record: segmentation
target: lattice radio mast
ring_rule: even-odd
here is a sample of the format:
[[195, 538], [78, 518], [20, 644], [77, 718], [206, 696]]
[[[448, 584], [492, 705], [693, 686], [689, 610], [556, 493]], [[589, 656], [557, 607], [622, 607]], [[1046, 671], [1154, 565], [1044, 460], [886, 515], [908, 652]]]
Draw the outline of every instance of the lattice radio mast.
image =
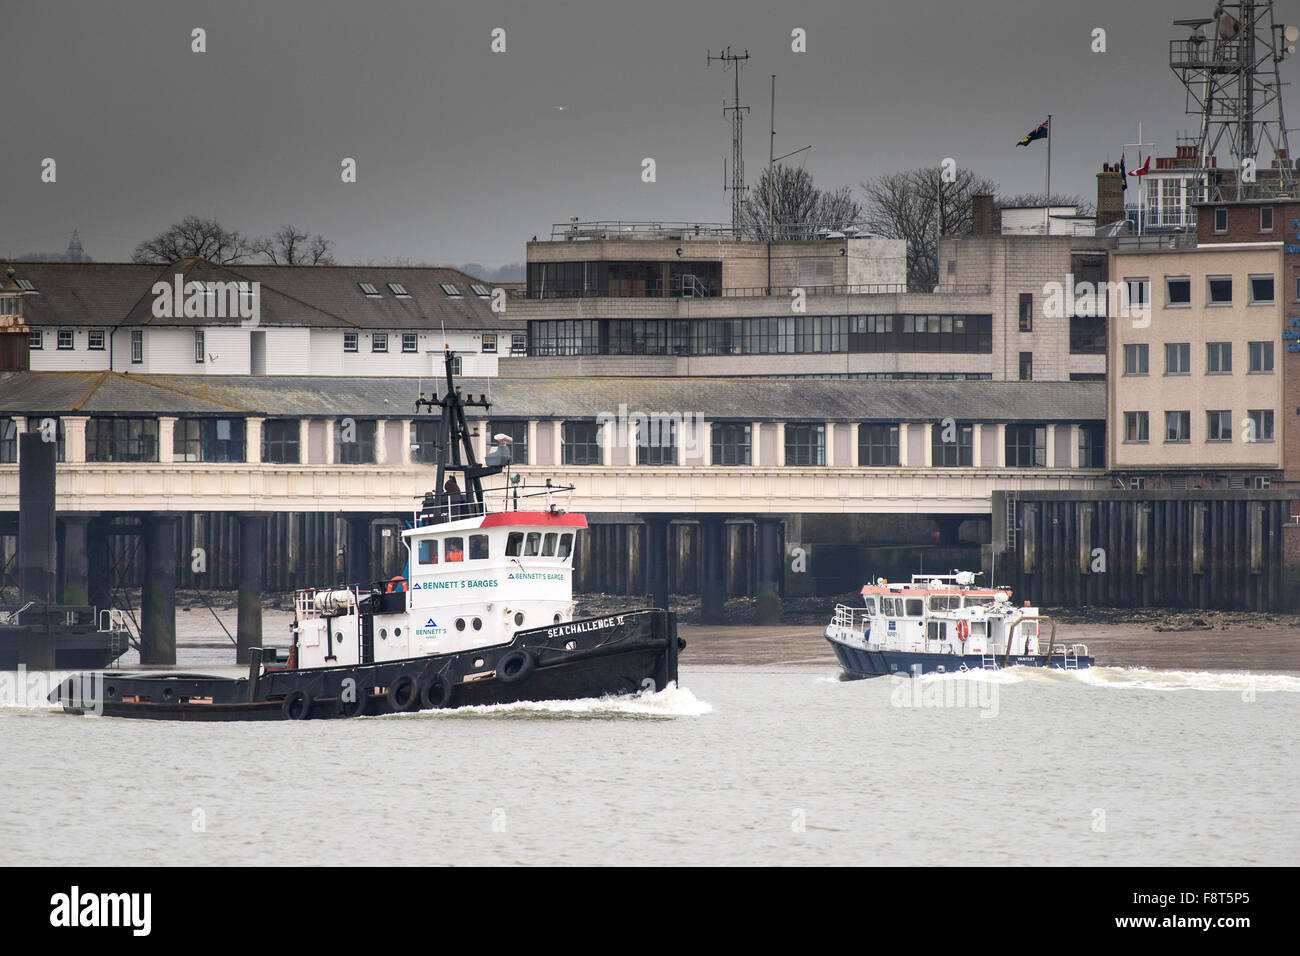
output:
[[750, 109], [739, 104], [739, 74], [744, 61], [750, 59], [747, 50], [741, 55], [733, 55], [728, 47], [716, 57], [707, 52], [708, 63], [717, 60], [724, 61], [724, 69], [731, 68], [735, 74], [735, 85], [733, 105], [729, 107], [724, 104], [724, 114], [732, 113], [732, 157], [730, 186], [726, 186], [726, 173], [724, 160], [724, 190], [730, 189], [732, 196], [732, 230], [738, 237], [741, 232], [745, 194], [743, 150], [743, 114]]

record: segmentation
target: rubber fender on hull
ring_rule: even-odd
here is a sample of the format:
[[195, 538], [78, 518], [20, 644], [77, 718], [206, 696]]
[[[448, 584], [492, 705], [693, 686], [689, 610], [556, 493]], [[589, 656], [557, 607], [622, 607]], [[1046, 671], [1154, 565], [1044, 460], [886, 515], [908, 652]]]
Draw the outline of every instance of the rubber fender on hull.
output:
[[536, 666], [536, 662], [532, 655], [522, 649], [518, 649], [507, 654], [496, 664], [496, 675], [499, 680], [508, 684], [521, 682], [531, 674]]

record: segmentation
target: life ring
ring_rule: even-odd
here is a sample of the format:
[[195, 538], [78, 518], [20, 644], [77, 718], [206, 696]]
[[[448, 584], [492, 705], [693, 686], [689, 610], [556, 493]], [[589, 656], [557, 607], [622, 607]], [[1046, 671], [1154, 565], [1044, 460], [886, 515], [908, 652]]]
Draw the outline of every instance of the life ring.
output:
[[420, 701], [423, 709], [441, 709], [449, 706], [454, 695], [455, 688], [451, 681], [443, 672], [432, 677], [423, 684], [420, 691]]
[[532, 655], [521, 649], [510, 652], [496, 664], [496, 676], [504, 683], [517, 683], [528, 677], [535, 670], [536, 662]]
[[404, 577], [400, 575], [396, 575], [387, 582], [386, 589], [386, 593], [394, 593], [398, 591], [405, 591], [406, 587], [406, 581]]
[[387, 692], [387, 702], [392, 710], [402, 712], [410, 710], [416, 703], [419, 697], [419, 687], [414, 677], [409, 674], [402, 674], [393, 681]]
[[957, 622], [957, 635], [960, 641], [965, 642], [969, 636], [969, 622], [965, 619], [959, 619]]
[[289, 693], [285, 698], [281, 708], [282, 716], [287, 719], [296, 720], [309, 719], [313, 702], [311, 696], [299, 688]]

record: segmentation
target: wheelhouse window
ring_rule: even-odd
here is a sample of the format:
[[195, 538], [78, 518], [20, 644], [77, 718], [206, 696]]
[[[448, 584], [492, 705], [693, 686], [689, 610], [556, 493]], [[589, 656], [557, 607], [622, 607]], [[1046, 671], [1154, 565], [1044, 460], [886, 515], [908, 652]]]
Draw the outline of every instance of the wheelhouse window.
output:
[[185, 419], [176, 420], [173, 429], [173, 461], [228, 463], [244, 461], [245, 423], [243, 419]]
[[1046, 426], [1037, 425], [1007, 425], [1005, 432], [1005, 451], [1007, 467], [1023, 468], [1032, 467], [1044, 467], [1046, 463]]
[[540, 532], [529, 532], [526, 536], [524, 550], [524, 556], [532, 557], [540, 555], [541, 541], [542, 536]]
[[524, 538], [523, 532], [510, 532], [508, 536], [505, 552], [506, 556], [511, 557], [516, 557], [521, 555]]
[[86, 428], [86, 453], [88, 461], [101, 462], [158, 462], [158, 421], [154, 418], [99, 418], [93, 417], [88, 420]]
[[574, 533], [565, 533], [561, 535], [557, 551], [557, 556], [561, 559], [566, 559], [571, 555], [573, 546]]
[[601, 429], [599, 424], [593, 421], [565, 421], [562, 430], [562, 464], [580, 466], [603, 464], [603, 449], [601, 443]]
[[752, 428], [751, 424], [735, 423], [712, 423], [710, 439], [711, 451], [711, 464], [715, 466], [748, 466], [752, 464]]
[[486, 560], [489, 556], [489, 536], [485, 534], [469, 535], [469, 560]]
[[949, 422], [939, 422], [931, 426], [931, 457], [933, 467], [973, 467], [973, 425]]
[[825, 466], [825, 426], [820, 424], [786, 424], [785, 429], [785, 462], [786, 466], [804, 467]]
[[267, 419], [262, 426], [261, 461], [269, 463], [300, 463], [300, 422], [296, 419]]
[[547, 556], [551, 557], [555, 556], [558, 536], [557, 532], [549, 532], [544, 535], [542, 546], [541, 556]]
[[898, 466], [900, 459], [899, 440], [900, 426], [896, 424], [861, 423], [858, 430], [859, 465], [866, 467], [887, 467]]
[[361, 420], [350, 418], [341, 418], [334, 421], [334, 462], [340, 464], [369, 464], [375, 462], [376, 421], [372, 420]]
[[423, 539], [418, 542], [417, 553], [417, 560], [420, 565], [436, 565], [438, 562], [438, 541], [435, 539]]
[[455, 563], [464, 561], [464, 538], [460, 536], [450, 536], [444, 539], [443, 555], [445, 563]]

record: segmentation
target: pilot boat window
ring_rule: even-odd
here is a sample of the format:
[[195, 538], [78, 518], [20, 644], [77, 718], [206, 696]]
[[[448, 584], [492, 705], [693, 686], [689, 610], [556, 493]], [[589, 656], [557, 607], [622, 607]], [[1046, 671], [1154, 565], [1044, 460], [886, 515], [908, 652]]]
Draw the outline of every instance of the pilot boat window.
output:
[[541, 533], [537, 532], [532, 532], [527, 535], [524, 552], [525, 556], [538, 556], [540, 549]]
[[961, 597], [957, 595], [947, 595], [945, 596], [932, 596], [930, 599], [930, 610], [935, 611], [958, 610], [961, 605]]
[[965, 606], [970, 607], [991, 605], [995, 599], [991, 596], [967, 596], [965, 599]]
[[445, 538], [444, 557], [447, 563], [464, 561], [464, 542], [463, 538], [459, 536]]
[[895, 616], [895, 602], [893, 598], [883, 597], [881, 600], [882, 614], [892, 617]]
[[874, 615], [876, 611], [876, 605], [875, 598], [865, 598], [864, 602], [866, 613], [869, 615]]
[[568, 558], [572, 550], [573, 536], [572, 532], [561, 535], [557, 556], [563, 559]]
[[917, 598], [908, 598], [905, 603], [906, 605], [906, 615], [910, 617], [919, 617], [923, 616], [924, 610], [924, 603], [923, 599]]
[[418, 544], [418, 563], [425, 565], [438, 563], [438, 556], [437, 541], [434, 539], [421, 539]]
[[478, 560], [487, 559], [489, 555], [488, 535], [483, 534], [469, 536], [469, 560]]
[[942, 629], [945, 623], [932, 620], [928, 622], [927, 631], [927, 639], [934, 640], [941, 640], [943, 637]]
[[511, 532], [508, 536], [505, 553], [508, 556], [515, 557], [520, 555], [524, 536], [522, 532]]
[[555, 532], [545, 534], [542, 551], [542, 556], [555, 556], [556, 544], [558, 536]]

